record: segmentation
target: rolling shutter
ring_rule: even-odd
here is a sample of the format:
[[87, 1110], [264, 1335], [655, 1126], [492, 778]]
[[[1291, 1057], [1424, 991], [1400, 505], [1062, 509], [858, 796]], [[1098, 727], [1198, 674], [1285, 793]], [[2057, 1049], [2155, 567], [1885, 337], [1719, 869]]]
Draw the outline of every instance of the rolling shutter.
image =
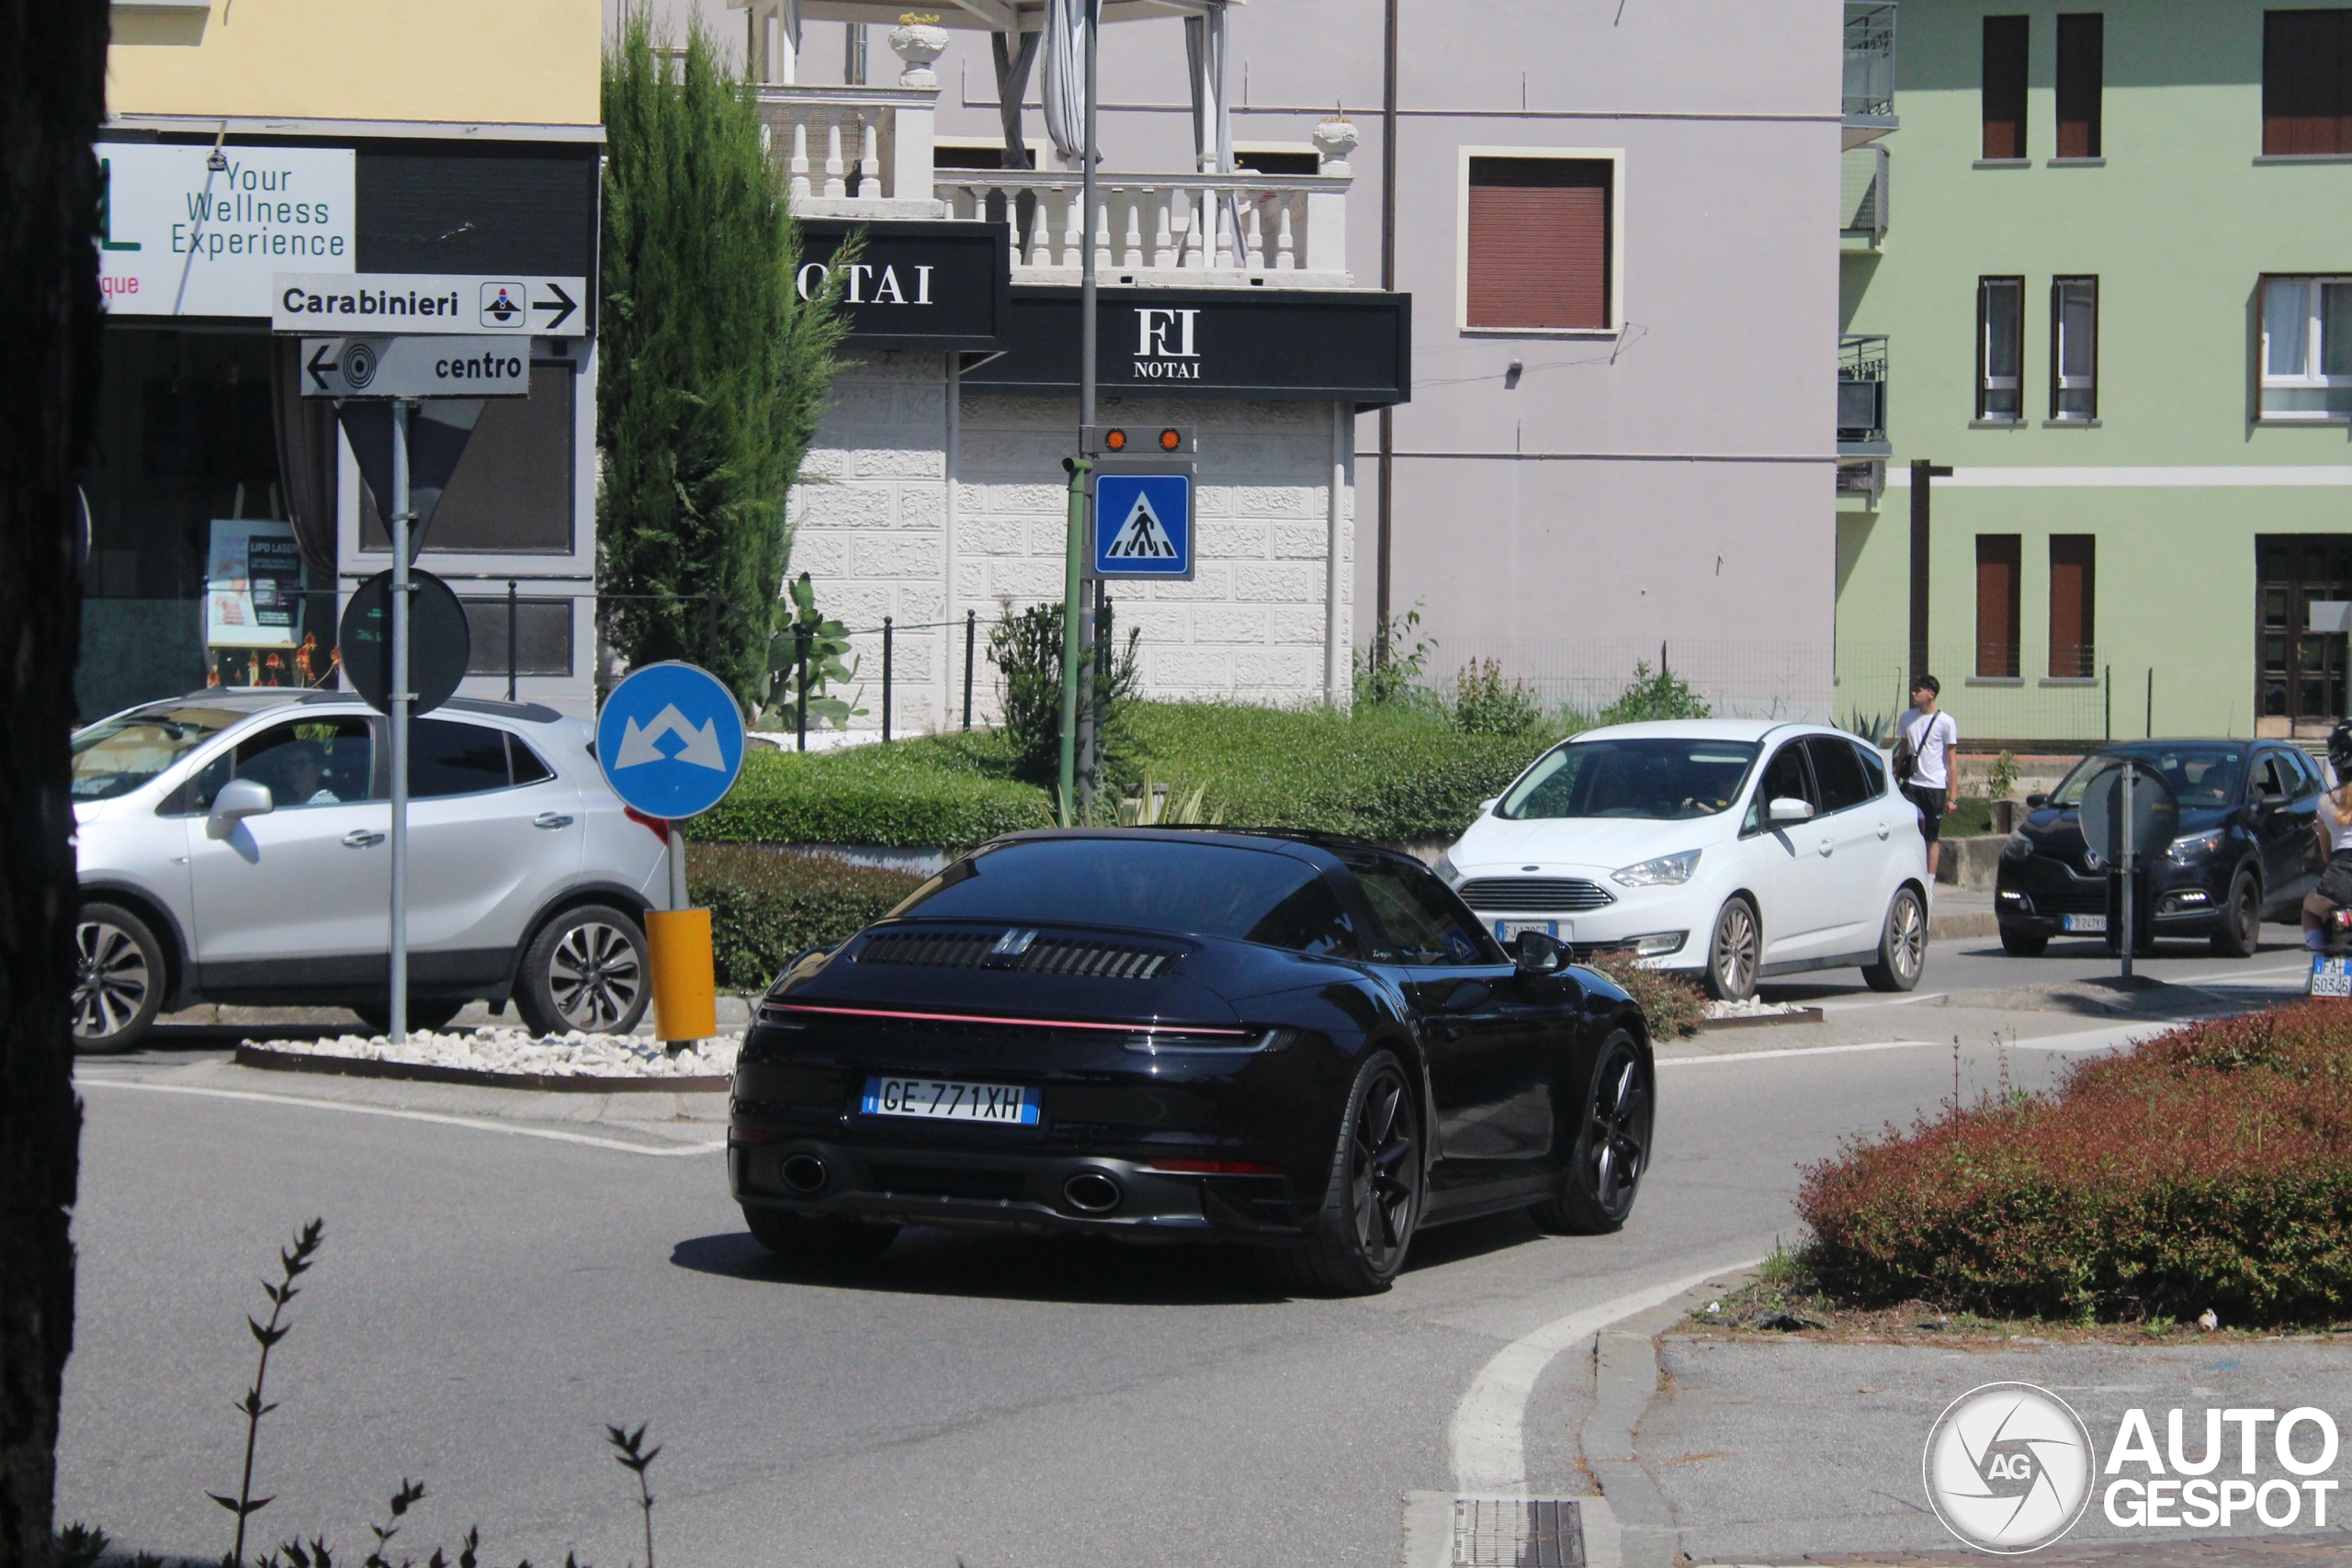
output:
[[1612, 164], [1606, 160], [1472, 158], [1470, 164], [1467, 248], [1467, 325], [1475, 328], [1610, 329]]
[[2352, 152], [2352, 10], [2333, 9], [2266, 12], [2263, 78], [2264, 155], [2337, 154]]
[[2027, 157], [2027, 86], [2030, 33], [2030, 19], [2022, 16], [1988, 16], [1983, 18], [1982, 88], [1982, 158], [1990, 161], [2021, 160]]
[[2021, 536], [2013, 535], [1977, 535], [1977, 651], [1975, 673], [1980, 678], [2017, 678], [2019, 674], [2019, 637]]

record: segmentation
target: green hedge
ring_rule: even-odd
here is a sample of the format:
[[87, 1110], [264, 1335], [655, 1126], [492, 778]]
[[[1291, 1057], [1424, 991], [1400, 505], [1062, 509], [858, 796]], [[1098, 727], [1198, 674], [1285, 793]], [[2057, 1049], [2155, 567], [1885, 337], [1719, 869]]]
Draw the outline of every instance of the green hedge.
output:
[[1001, 775], [993, 737], [956, 735], [807, 754], [756, 750], [747, 757], [741, 779], [724, 802], [692, 826], [690, 835], [703, 841], [837, 843], [915, 848], [967, 849], [1002, 833], [1052, 824], [1046, 793]]
[[719, 985], [744, 991], [763, 990], [794, 954], [811, 945], [832, 945], [882, 917], [922, 880], [910, 873], [859, 866], [833, 856], [807, 855], [741, 845], [690, 845], [687, 862], [690, 902], [712, 911], [715, 967]]

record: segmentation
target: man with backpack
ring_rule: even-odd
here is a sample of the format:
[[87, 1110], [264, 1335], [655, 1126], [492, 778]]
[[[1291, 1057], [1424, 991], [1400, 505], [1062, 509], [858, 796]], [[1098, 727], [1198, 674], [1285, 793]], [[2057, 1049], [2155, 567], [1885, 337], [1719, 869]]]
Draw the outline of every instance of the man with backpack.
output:
[[1914, 682], [1911, 695], [1912, 706], [1899, 722], [1893, 766], [1904, 793], [1919, 813], [1921, 833], [1926, 840], [1929, 878], [1933, 882], [1940, 861], [1939, 829], [1943, 815], [1958, 805], [1957, 728], [1951, 716], [1939, 708], [1940, 683], [1932, 674], [1921, 674]]

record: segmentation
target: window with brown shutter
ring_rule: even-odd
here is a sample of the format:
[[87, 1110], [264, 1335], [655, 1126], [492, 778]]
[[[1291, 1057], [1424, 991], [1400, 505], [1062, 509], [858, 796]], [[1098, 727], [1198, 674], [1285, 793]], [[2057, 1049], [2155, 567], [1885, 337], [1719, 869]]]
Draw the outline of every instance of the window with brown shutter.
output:
[[2100, 158], [2103, 74], [2103, 14], [2062, 14], [2057, 17], [2056, 156], [2061, 159]]
[[1976, 536], [1977, 579], [1977, 650], [1975, 674], [1981, 678], [2017, 678], [2020, 671], [2019, 651], [2021, 535], [1980, 535]]
[[1604, 159], [1471, 157], [1468, 164], [1465, 325], [1479, 329], [1611, 329], [1613, 162]]
[[2268, 156], [2352, 153], [2352, 9], [2269, 11], [2265, 14], [2263, 84], [2263, 153]]
[[2094, 676], [2096, 539], [2091, 535], [2053, 535], [2050, 536], [2049, 674], [2056, 679], [2088, 679]]
[[2021, 16], [1989, 16], [1983, 18], [1982, 158], [1988, 161], [2026, 159], [2027, 155], [2027, 83], [2030, 31], [2028, 17]]

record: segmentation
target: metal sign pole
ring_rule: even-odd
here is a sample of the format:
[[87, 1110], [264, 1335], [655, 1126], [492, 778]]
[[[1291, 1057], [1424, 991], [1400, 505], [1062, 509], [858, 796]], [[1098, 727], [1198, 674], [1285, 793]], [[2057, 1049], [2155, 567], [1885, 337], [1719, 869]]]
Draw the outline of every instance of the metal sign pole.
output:
[[2133, 793], [2135, 767], [2127, 761], [2123, 767], [2120, 791], [2120, 926], [2121, 977], [2127, 980], [2133, 978], [2134, 919], [2133, 859], [2134, 842], [2134, 807]]
[[411, 510], [409, 432], [413, 401], [400, 399], [392, 403], [392, 450], [391, 543], [393, 547], [390, 715], [390, 1041], [396, 1045], [406, 1043], [408, 958], [406, 948], [407, 829], [411, 691]]
[[1071, 467], [1066, 551], [1061, 720], [1058, 767], [1058, 818], [1064, 827], [1074, 825], [1080, 643], [1081, 551], [1085, 549], [1086, 485], [1091, 454], [1084, 450], [1085, 437], [1095, 421], [1098, 288], [1095, 254], [1099, 12], [1099, 0], [1084, 0], [1084, 92], [1081, 186], [1081, 334], [1080, 368], [1081, 452]]

